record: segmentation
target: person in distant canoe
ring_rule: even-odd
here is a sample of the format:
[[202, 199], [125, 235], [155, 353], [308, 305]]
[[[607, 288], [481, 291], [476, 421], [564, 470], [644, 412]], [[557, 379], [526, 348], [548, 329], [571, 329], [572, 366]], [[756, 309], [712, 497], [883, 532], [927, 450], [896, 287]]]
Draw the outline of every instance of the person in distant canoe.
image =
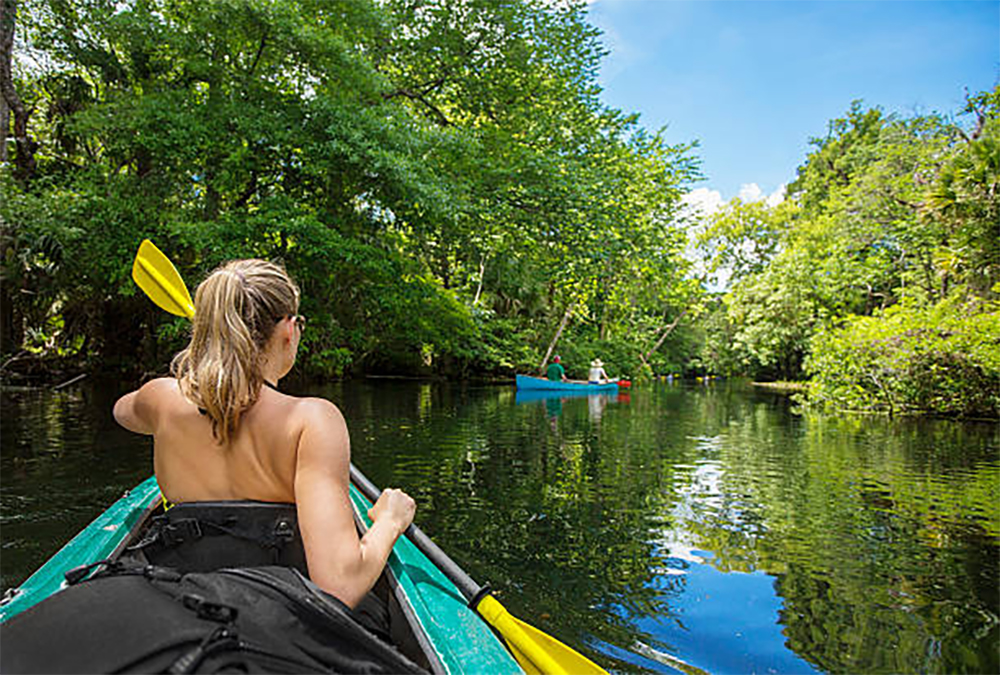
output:
[[547, 379], [550, 381], [567, 381], [564, 368], [561, 364], [561, 359], [559, 355], [555, 355], [553, 358], [553, 362], [547, 367]]
[[610, 379], [605, 371], [603, 367], [603, 363], [600, 358], [595, 358], [591, 363], [588, 378], [588, 382], [591, 384], [604, 384]]
[[353, 608], [365, 598], [381, 574], [395, 541], [414, 520], [415, 502], [399, 489], [385, 490], [368, 513], [374, 523], [361, 538], [356, 530], [349, 493], [350, 441], [344, 417], [335, 405], [322, 398], [298, 398], [277, 391], [278, 381], [290, 372], [295, 362], [306, 319], [298, 314], [300, 291], [282, 267], [262, 260], [239, 260], [225, 264], [211, 273], [197, 289], [191, 343], [172, 360], [171, 377], [155, 379], [117, 400], [113, 417], [128, 430], [154, 436], [154, 471], [165, 499], [175, 503], [245, 500], [294, 504], [309, 576], [318, 586]]

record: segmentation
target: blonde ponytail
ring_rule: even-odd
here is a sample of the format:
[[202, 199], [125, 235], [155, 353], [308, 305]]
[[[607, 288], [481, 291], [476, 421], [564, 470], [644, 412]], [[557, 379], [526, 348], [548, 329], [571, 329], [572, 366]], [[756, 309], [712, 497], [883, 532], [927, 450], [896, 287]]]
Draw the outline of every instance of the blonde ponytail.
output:
[[239, 260], [225, 264], [210, 274], [197, 289], [191, 340], [187, 348], [175, 355], [170, 370], [177, 379], [182, 393], [210, 418], [214, 437], [224, 446], [237, 430], [241, 415], [258, 400], [263, 382], [261, 355], [279, 320], [298, 312], [299, 290], [283, 269], [275, 264], [260, 260]]

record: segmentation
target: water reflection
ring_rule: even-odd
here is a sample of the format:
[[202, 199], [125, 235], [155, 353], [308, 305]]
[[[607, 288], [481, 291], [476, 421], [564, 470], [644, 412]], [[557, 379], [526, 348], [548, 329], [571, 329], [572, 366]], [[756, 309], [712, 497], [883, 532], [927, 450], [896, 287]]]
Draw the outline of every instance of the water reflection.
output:
[[[382, 382], [337, 384], [307, 390], [338, 402], [350, 423], [354, 459], [377, 484], [404, 487], [418, 500], [418, 522], [477, 579], [490, 581], [513, 612], [620, 672], [997, 672], [1000, 536], [1000, 429], [994, 424], [792, 416], [783, 398], [724, 386], [651, 386], [616, 396], [523, 396], [512, 388]], [[117, 495], [149, 472], [148, 443], [113, 429], [108, 396], [90, 391], [69, 397], [52, 394], [3, 398], [3, 584], [17, 582]]]
[[119, 428], [111, 416], [111, 407], [115, 399], [116, 389], [86, 386], [53, 392], [41, 389], [3, 388], [0, 392], [0, 532], [2, 536], [2, 555], [0, 559], [0, 581], [4, 589], [18, 584], [123, 492], [150, 474], [151, 448], [135, 436]]
[[536, 404], [543, 401], [551, 429], [557, 434], [559, 430], [558, 419], [563, 412], [563, 401], [586, 399], [589, 419], [594, 426], [599, 425], [605, 408], [608, 404], [620, 401], [626, 403], [630, 400], [627, 395], [621, 395], [617, 392], [603, 393], [593, 393], [558, 390], [517, 390], [515, 397], [516, 404]]

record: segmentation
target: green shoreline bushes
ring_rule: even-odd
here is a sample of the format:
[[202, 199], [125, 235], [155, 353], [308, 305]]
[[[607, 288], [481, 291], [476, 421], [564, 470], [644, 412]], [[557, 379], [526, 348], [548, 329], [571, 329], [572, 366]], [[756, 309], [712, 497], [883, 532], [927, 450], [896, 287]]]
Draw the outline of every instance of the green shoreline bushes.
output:
[[840, 326], [820, 331], [811, 340], [805, 370], [812, 378], [809, 387], [809, 402], [819, 407], [885, 412], [891, 414], [935, 414], [966, 417], [1000, 417], [1000, 302], [978, 307], [973, 303], [946, 302], [930, 307], [917, 307], [905, 303], [888, 308], [871, 316], [848, 316]]

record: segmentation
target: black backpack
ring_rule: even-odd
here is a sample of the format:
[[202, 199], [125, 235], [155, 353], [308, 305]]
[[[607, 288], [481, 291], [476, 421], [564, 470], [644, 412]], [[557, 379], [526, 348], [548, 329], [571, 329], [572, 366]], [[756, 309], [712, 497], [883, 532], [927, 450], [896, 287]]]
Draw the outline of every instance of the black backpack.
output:
[[344, 604], [319, 589], [295, 570], [281, 567], [254, 567], [185, 574], [161, 567], [124, 568], [112, 565], [112, 569], [62, 591], [0, 625], [0, 669], [5, 673], [117, 673], [121, 672], [278, 673], [326, 672], [339, 673], [425, 673], [420, 667], [363, 628]]

